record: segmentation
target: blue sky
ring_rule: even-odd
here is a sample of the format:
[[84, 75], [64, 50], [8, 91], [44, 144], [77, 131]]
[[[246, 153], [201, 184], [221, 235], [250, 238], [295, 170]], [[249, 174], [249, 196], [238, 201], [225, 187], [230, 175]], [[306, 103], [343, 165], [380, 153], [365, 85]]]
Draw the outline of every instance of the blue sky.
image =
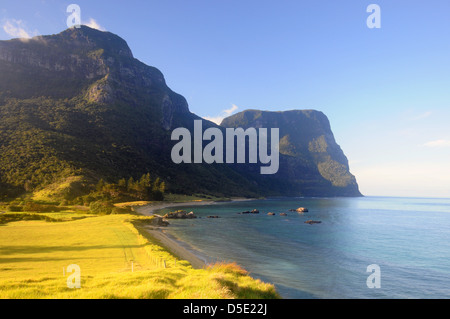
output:
[[[250, 108], [267, 110], [314, 109], [322, 111], [329, 117], [335, 137], [349, 159], [351, 172], [356, 175], [361, 191], [368, 195], [450, 197], [450, 4], [449, 0], [411, 1], [311, 0], [307, 1], [221, 0], [80, 1], [37, 0], [33, 1], [2, 1], [0, 9], [0, 39], [58, 33], [66, 28], [67, 6], [72, 3], [80, 5], [82, 22], [115, 33], [127, 41], [136, 58], [161, 70], [171, 88], [187, 98], [192, 112], [204, 117], [215, 118]], [[367, 5], [377, 3], [381, 9], [381, 29], [367, 28]]]

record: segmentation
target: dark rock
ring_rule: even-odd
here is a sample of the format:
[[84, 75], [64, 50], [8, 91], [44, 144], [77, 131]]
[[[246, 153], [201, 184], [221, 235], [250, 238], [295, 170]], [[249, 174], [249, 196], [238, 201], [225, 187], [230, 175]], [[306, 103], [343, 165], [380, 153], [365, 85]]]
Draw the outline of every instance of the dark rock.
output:
[[171, 219], [192, 219], [197, 218], [193, 212], [187, 213], [186, 211], [180, 210], [179, 211], [171, 212], [165, 215], [164, 214], [164, 218]]
[[164, 227], [169, 225], [169, 222], [165, 221], [163, 217], [159, 216], [155, 216], [151, 219], [151, 223], [150, 224], [154, 226], [160, 226]]
[[312, 225], [313, 224], [320, 224], [321, 222], [321, 221], [307, 220], [309, 221], [305, 221], [305, 223]]
[[195, 212], [191, 212], [186, 215], [188, 219], [194, 219], [198, 217], [193, 213]]

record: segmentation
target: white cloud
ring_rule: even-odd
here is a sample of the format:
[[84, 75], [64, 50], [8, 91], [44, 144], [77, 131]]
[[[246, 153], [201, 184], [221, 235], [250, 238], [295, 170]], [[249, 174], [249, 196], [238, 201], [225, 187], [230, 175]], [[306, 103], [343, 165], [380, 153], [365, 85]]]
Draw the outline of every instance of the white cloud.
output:
[[88, 22], [83, 23], [83, 25], [88, 26], [88, 27], [102, 31], [106, 31], [106, 29], [99, 24], [95, 19], [91, 18], [90, 19]]
[[222, 121], [225, 118], [233, 114], [239, 107], [233, 104], [232, 103], [232, 107], [228, 109], [223, 110], [219, 115], [211, 117], [212, 116], [208, 116], [204, 117], [205, 119], [213, 122], [219, 125]]
[[441, 139], [439, 140], [431, 141], [424, 144], [423, 146], [434, 148], [437, 148], [450, 147], [450, 140]]
[[36, 30], [32, 32], [28, 30], [25, 24], [22, 20], [10, 19], [8, 19], [3, 25], [3, 30], [10, 36], [16, 38], [28, 39], [38, 34]]
[[220, 125], [222, 121], [224, 118], [224, 116], [218, 116], [214, 117], [206, 116], [203, 118], [205, 119], [212, 122], [217, 123], [215, 124]]
[[229, 116], [234, 112], [237, 110], [238, 110], [238, 106], [237, 106], [233, 104], [232, 103], [232, 107], [229, 109], [224, 110], [223, 113], [224, 113], [228, 116]]

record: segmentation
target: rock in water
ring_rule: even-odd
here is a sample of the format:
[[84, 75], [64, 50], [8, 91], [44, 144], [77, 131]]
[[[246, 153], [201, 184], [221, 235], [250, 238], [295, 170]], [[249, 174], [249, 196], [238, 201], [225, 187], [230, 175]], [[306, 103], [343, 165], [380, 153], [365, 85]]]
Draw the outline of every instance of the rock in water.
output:
[[195, 212], [191, 212], [186, 215], [188, 219], [193, 219], [198, 217], [193, 213]]
[[156, 226], [162, 226], [164, 227], [169, 225], [169, 224], [163, 217], [159, 216], [154, 216], [151, 221], [151, 225]]
[[179, 211], [171, 212], [169, 213], [164, 216], [164, 218], [171, 219], [193, 219], [198, 217], [192, 212], [188, 213], [187, 212], [182, 210], [177, 210]]
[[320, 224], [321, 222], [321, 221], [307, 220], [309, 221], [306, 221], [304, 222], [311, 225], [316, 224]]

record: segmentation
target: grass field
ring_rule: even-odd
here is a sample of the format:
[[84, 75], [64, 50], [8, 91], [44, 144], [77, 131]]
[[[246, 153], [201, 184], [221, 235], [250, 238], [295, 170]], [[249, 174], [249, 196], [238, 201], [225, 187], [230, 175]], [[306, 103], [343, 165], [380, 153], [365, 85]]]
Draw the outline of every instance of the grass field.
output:
[[[251, 278], [246, 271], [235, 265], [217, 265], [204, 269], [193, 269], [187, 261], [180, 260], [158, 245], [144, 233], [139, 233], [139, 223], [147, 222], [150, 217], [130, 215], [109, 215], [101, 216], [82, 214], [80, 219], [72, 213], [46, 213], [53, 221], [35, 220], [24, 220], [0, 224], [0, 298], [142, 298], [279, 298], [273, 286]], [[71, 274], [67, 272], [67, 267], [72, 264], [79, 265], [81, 272], [81, 288], [68, 288], [67, 281]], [[4, 219], [6, 214], [0, 215]]]

